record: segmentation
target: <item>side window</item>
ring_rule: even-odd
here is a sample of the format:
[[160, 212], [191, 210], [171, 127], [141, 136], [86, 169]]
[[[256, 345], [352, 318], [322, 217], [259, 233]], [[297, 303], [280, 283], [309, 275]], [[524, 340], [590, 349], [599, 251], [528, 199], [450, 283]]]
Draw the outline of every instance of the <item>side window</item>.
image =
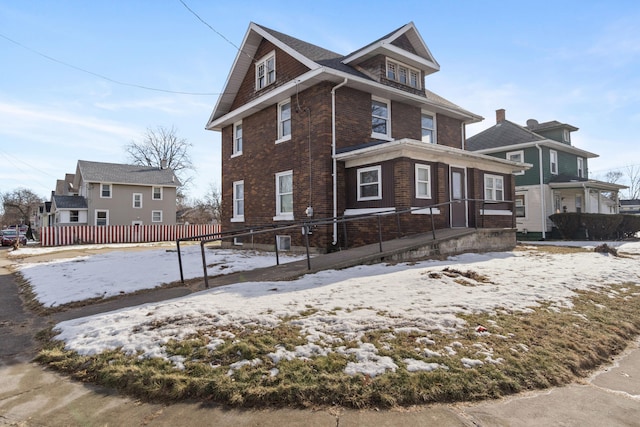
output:
[[277, 143], [291, 139], [291, 100], [289, 99], [278, 104], [278, 140], [275, 142]]
[[286, 171], [276, 174], [275, 178], [276, 192], [276, 217], [273, 219], [280, 220], [288, 220], [293, 219], [293, 171]]
[[584, 159], [580, 157], [578, 157], [577, 160], [577, 173], [578, 177], [583, 178], [585, 177], [584, 168]]
[[357, 201], [377, 200], [382, 198], [381, 167], [382, 166], [374, 166], [372, 167], [362, 168], [357, 170]]
[[272, 52], [256, 62], [256, 90], [259, 90], [275, 82], [276, 75], [275, 52]]
[[109, 224], [108, 215], [108, 210], [96, 210], [95, 213], [95, 225], [98, 226], [105, 226]]
[[429, 143], [436, 143], [435, 138], [435, 119], [433, 114], [423, 112], [421, 118], [422, 142]]
[[[511, 160], [511, 161], [523, 163], [524, 161], [524, 152], [525, 151], [522, 150], [518, 151], [508, 152], [506, 155], [507, 160]], [[516, 175], [524, 175], [525, 171], [523, 170], [513, 174]]]
[[526, 216], [526, 199], [524, 194], [520, 194], [515, 196], [515, 207], [516, 217], [523, 218], [527, 217]]
[[390, 120], [391, 116], [390, 101], [379, 98], [372, 98], [372, 105], [371, 109], [372, 115], [372, 137], [380, 139], [391, 139], [391, 131]]
[[133, 208], [142, 208], [142, 193], [133, 193]]
[[492, 175], [486, 174], [484, 179], [485, 187], [485, 200], [490, 201], [504, 201], [504, 184], [502, 176]]
[[232, 221], [244, 221], [244, 181], [237, 181], [233, 183], [233, 216]]
[[163, 214], [161, 210], [155, 210], [153, 211], [152, 212], [152, 222], [156, 223], [158, 222], [162, 222], [162, 220]]
[[243, 134], [242, 121], [241, 121], [234, 124], [233, 133], [233, 144], [232, 155], [238, 155], [242, 154], [243, 148]]
[[550, 150], [550, 170], [551, 174], [557, 175], [558, 173], [558, 155], [557, 151], [553, 150]]
[[100, 197], [103, 198], [111, 198], [112, 196], [112, 185], [110, 184], [101, 184], [101, 190]]
[[431, 199], [431, 191], [430, 166], [426, 165], [416, 164], [415, 167], [415, 178], [416, 198], [421, 199]]
[[155, 200], [162, 200], [162, 187], [153, 187], [152, 190], [152, 199]]

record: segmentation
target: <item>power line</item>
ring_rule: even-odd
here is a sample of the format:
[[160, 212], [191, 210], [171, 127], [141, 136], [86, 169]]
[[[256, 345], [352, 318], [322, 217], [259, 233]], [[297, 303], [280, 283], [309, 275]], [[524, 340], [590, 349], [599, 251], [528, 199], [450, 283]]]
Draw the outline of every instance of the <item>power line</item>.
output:
[[203, 96], [216, 96], [221, 94], [219, 93], [203, 93], [197, 92], [175, 91], [157, 88], [136, 84], [119, 81], [111, 78], [85, 69], [52, 57], [29, 47], [0, 33], [0, 37], [24, 49], [36, 54], [49, 60], [68, 67], [102, 79], [119, 85], [166, 93], [190, 95]]
[[187, 5], [183, 0], [179, 0], [182, 5], [190, 12], [201, 22], [227, 42], [233, 46], [236, 50], [249, 57], [250, 59], [255, 60], [253, 56], [245, 52], [221, 33], [214, 28]]

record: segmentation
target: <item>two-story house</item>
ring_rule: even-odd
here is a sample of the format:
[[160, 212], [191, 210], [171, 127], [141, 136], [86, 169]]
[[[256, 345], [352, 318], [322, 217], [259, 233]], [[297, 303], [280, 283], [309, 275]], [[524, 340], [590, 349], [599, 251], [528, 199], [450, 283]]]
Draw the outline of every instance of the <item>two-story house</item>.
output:
[[588, 172], [588, 160], [599, 156], [573, 146], [571, 142], [571, 134], [579, 129], [571, 125], [554, 121], [541, 123], [533, 119], [528, 120], [526, 126], [521, 126], [506, 119], [505, 109], [498, 109], [496, 113], [496, 124], [489, 128], [467, 139], [466, 145], [469, 150], [505, 159], [525, 162], [532, 165], [530, 169], [517, 172], [515, 178], [516, 224], [518, 232], [528, 234], [530, 238], [546, 238], [553, 226], [548, 217], [554, 213], [567, 212], [600, 213], [607, 214], [618, 213], [618, 192], [626, 186], [589, 179]]
[[[391, 213], [416, 208], [412, 213], [397, 219], [403, 230], [426, 231], [431, 229], [430, 212], [434, 213], [435, 228], [468, 227], [482, 222], [485, 227], [512, 228], [514, 219], [512, 197], [514, 189], [513, 173], [529, 165], [465, 150], [465, 125], [483, 119], [430, 91], [425, 78], [441, 68], [412, 22], [348, 55], [333, 52], [251, 22], [237, 54], [223, 91], [205, 128], [222, 133], [222, 227], [226, 231], [269, 225], [284, 225], [307, 219], [347, 217], [370, 213]], [[328, 249], [342, 246], [342, 228], [335, 224], [314, 229], [310, 243], [317, 248]], [[362, 244], [377, 239], [377, 232], [370, 222], [360, 224], [350, 223], [349, 244]], [[303, 238], [298, 228], [278, 237], [299, 245]], [[397, 228], [396, 218], [384, 215], [385, 227]]]
[[51, 226], [74, 225], [172, 225], [176, 224], [176, 193], [179, 182], [171, 168], [161, 168], [145, 166], [108, 163], [79, 160], [75, 174], [66, 174], [65, 179], [57, 181], [55, 190], [52, 195], [48, 219], [42, 223]]

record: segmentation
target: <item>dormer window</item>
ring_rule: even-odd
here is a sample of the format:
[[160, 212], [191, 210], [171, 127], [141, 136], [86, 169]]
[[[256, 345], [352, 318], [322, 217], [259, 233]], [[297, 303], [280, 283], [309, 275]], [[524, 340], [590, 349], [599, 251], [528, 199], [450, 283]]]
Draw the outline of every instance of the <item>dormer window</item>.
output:
[[570, 133], [568, 129], [564, 129], [563, 132], [563, 140], [566, 142], [570, 142]]
[[271, 52], [260, 60], [256, 62], [256, 90], [259, 90], [275, 82], [276, 75], [275, 66], [275, 52]]
[[398, 62], [387, 60], [386, 75], [387, 79], [418, 89], [420, 89], [420, 72], [417, 70]]

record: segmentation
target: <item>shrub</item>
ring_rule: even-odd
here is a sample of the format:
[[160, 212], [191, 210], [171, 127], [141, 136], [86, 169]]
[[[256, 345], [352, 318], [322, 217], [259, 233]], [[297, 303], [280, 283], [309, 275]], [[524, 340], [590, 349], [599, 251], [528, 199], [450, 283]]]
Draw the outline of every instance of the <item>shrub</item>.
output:
[[595, 240], [616, 239], [634, 236], [636, 232], [640, 231], [640, 216], [616, 214], [597, 214], [575, 213], [556, 213], [549, 217], [558, 229], [564, 239], [585, 239]]

